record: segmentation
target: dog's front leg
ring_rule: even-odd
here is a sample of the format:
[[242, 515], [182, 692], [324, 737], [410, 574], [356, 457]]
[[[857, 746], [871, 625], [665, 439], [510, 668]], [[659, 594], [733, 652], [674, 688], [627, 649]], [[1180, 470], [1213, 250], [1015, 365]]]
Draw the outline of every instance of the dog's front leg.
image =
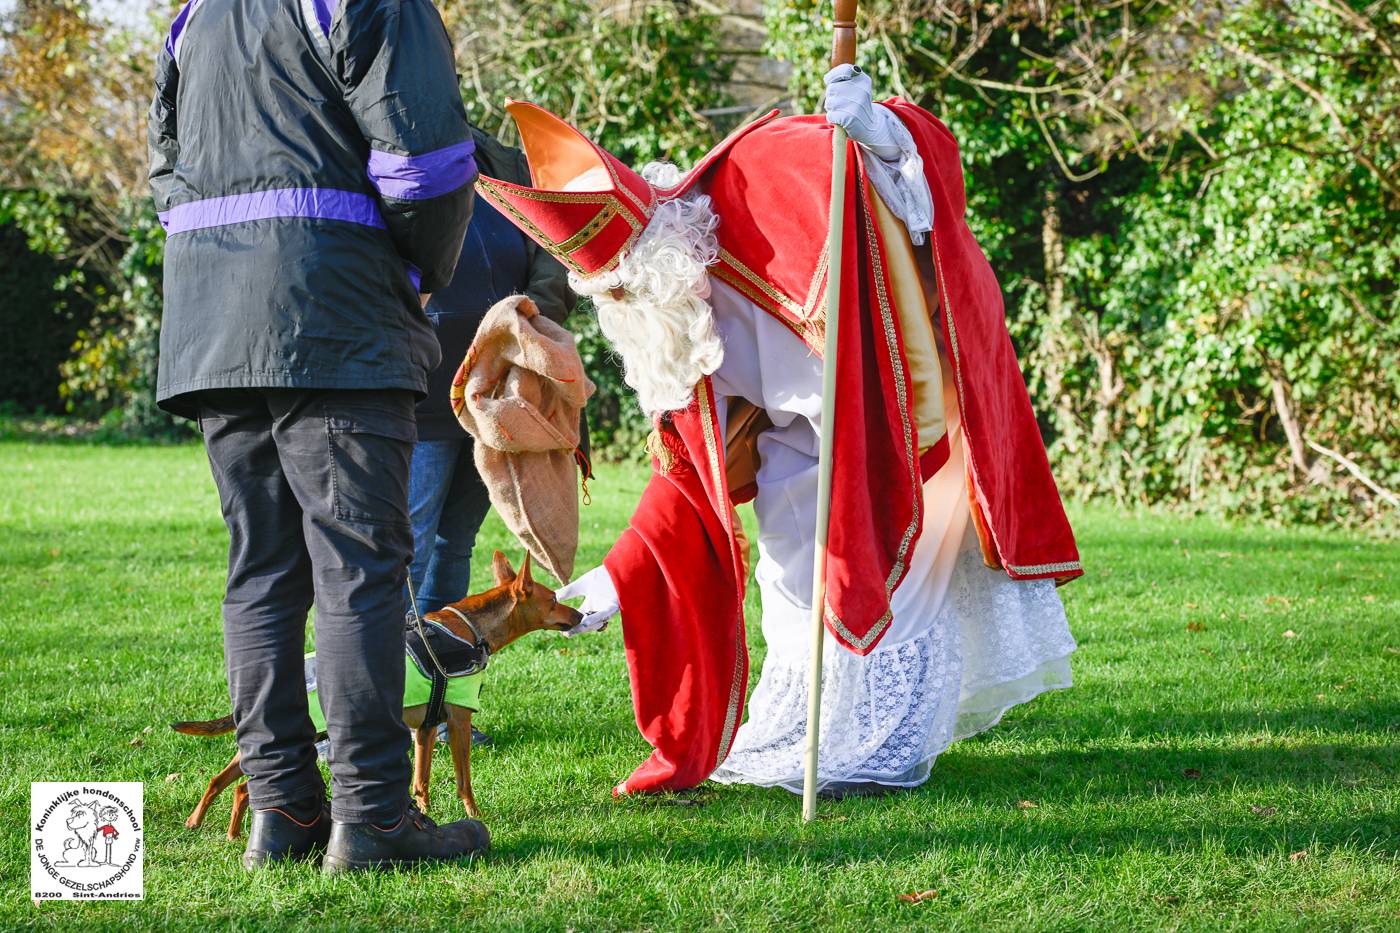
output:
[[429, 811], [429, 795], [431, 766], [436, 737], [436, 727], [420, 726], [414, 730], [414, 763], [412, 792], [420, 810], [426, 815]]
[[455, 770], [457, 793], [465, 808], [467, 815], [473, 818], [480, 818], [480, 812], [473, 795], [470, 776], [471, 732], [472, 711], [465, 708], [447, 705], [447, 716], [448, 739]]

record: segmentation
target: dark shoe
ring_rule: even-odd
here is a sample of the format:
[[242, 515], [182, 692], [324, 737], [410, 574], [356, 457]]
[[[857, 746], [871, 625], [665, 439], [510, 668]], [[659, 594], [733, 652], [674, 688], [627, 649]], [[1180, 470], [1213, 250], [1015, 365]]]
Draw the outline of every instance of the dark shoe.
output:
[[324, 849], [331, 834], [332, 820], [323, 800], [300, 808], [289, 807], [254, 810], [246, 849], [242, 859], [245, 868], [252, 870], [273, 862], [308, 859], [316, 856]]
[[330, 839], [322, 866], [325, 874], [379, 867], [400, 866], [428, 860], [451, 860], [461, 858], [489, 848], [490, 834], [482, 822], [472, 819], [463, 819], [440, 827], [410, 803], [397, 822], [389, 826], [333, 821]]

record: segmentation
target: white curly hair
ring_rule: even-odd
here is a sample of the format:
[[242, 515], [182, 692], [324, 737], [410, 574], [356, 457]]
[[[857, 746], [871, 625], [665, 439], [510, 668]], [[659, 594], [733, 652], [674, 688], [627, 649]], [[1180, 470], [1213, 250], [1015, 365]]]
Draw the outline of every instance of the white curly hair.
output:
[[[694, 194], [661, 202], [640, 237], [612, 270], [590, 276], [569, 275], [572, 289], [593, 299], [602, 331], [623, 362], [625, 382], [636, 391], [641, 408], [650, 416], [683, 408], [691, 403], [698, 380], [718, 370], [725, 354], [708, 300], [711, 292], [707, 269], [717, 260], [719, 247], [715, 231], [719, 222], [708, 196]], [[658, 187], [669, 187], [679, 182], [680, 170], [668, 163], [650, 163], [641, 169], [642, 176]]]

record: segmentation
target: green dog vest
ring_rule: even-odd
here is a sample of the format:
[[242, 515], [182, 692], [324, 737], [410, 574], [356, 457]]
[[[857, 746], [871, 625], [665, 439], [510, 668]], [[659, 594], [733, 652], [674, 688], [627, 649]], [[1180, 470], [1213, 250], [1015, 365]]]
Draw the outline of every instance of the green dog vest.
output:
[[[484, 670], [475, 674], [448, 678], [444, 702], [479, 712], [481, 687], [484, 679]], [[431, 693], [431, 680], [421, 672], [405, 653], [405, 681], [404, 708], [428, 704]], [[317, 731], [326, 732], [326, 724], [317, 693], [317, 687], [308, 689], [308, 711]], [[312, 661], [315, 657], [315, 653], [307, 653], [304, 659]]]

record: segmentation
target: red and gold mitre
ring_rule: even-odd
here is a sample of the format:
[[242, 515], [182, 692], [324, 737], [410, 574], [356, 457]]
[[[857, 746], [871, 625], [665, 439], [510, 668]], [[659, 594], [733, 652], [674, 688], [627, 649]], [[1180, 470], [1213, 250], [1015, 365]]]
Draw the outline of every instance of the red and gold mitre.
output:
[[[646, 226], [657, 204], [657, 192], [650, 183], [562, 119], [534, 104], [510, 100], [505, 107], [517, 123], [533, 181], [530, 188], [482, 175], [477, 179], [477, 191], [514, 223], [573, 272], [590, 275], [611, 269]], [[564, 190], [586, 173], [598, 182], [585, 186], [590, 190]]]

